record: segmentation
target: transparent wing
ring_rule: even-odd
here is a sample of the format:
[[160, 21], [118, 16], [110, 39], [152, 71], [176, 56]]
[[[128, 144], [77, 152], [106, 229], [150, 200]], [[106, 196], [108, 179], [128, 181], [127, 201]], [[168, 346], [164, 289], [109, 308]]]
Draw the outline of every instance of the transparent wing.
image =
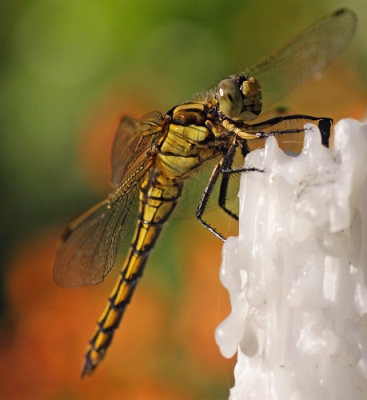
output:
[[120, 244], [136, 221], [138, 199], [139, 183], [151, 165], [151, 159], [146, 159], [137, 166], [135, 173], [128, 178], [121, 187], [116, 190], [105, 200], [101, 202], [70, 224], [64, 233], [59, 244], [55, 260], [53, 272], [54, 281], [61, 287], [72, 288], [87, 284], [97, 284], [101, 282], [113, 266]]
[[[350, 9], [340, 9], [299, 34], [283, 47], [269, 56], [260, 60], [255, 64], [236, 73], [256, 77], [260, 83], [262, 91], [262, 95], [263, 109], [284, 98], [287, 93], [304, 81], [327, 66], [332, 61], [347, 47], [355, 33], [357, 24], [357, 17]], [[215, 97], [216, 85], [206, 92], [200, 93], [195, 97], [200, 100], [209, 100]]]
[[126, 178], [130, 174], [130, 170], [134, 168], [134, 164], [144, 152], [148, 150], [156, 134], [162, 130], [162, 125], [164, 118], [161, 113], [156, 111], [145, 115], [140, 120], [127, 116], [122, 118], [117, 131], [112, 148], [111, 161], [112, 176], [111, 180], [114, 187], [119, 187]]
[[342, 9], [323, 19], [298, 35], [281, 49], [272, 54], [268, 57], [260, 61], [250, 68], [250, 74], [256, 77], [259, 81], [262, 88], [262, 93], [263, 103], [265, 107], [281, 99], [291, 90], [305, 80], [324, 68], [338, 56], [349, 44], [356, 31], [357, 21], [356, 15], [350, 10], [346, 9]]

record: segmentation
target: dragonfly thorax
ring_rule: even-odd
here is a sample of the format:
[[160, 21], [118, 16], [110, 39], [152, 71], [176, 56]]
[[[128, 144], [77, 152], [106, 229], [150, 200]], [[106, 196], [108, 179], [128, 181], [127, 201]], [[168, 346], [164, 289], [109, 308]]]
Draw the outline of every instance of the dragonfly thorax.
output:
[[247, 76], [241, 74], [236, 76], [232, 75], [220, 82], [217, 87], [216, 95], [219, 105], [219, 112], [232, 119], [239, 119], [249, 121], [255, 119], [260, 113], [262, 109], [261, 94], [261, 90], [260, 85], [256, 78]]

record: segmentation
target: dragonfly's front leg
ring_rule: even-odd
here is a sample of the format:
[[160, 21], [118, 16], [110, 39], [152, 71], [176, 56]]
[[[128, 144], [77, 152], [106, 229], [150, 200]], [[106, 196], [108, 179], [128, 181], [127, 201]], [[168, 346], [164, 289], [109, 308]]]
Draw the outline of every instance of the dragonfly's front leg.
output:
[[265, 138], [271, 136], [276, 136], [297, 133], [304, 131], [304, 129], [302, 128], [272, 130], [269, 132], [263, 131], [264, 129], [271, 128], [286, 121], [303, 120], [314, 121], [318, 121], [318, 125], [321, 135], [322, 144], [326, 147], [329, 147], [329, 142], [331, 127], [333, 119], [326, 117], [316, 117], [300, 114], [296, 114], [294, 115], [278, 116], [262, 122], [250, 125], [245, 123], [242, 121], [234, 121], [233, 126], [236, 127], [232, 130], [245, 139], [253, 139], [255, 136], [259, 138]]

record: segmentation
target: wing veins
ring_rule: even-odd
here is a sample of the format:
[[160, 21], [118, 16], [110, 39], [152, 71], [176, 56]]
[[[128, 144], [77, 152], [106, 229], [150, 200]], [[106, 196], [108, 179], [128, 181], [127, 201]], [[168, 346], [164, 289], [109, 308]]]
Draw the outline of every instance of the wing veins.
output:
[[131, 211], [136, 211], [138, 200], [137, 193], [140, 187], [139, 183], [153, 163], [149, 158], [139, 164], [134, 174], [129, 177], [120, 188], [116, 189], [109, 197], [92, 208], [72, 223], [64, 233], [56, 255], [53, 274], [55, 282], [60, 286], [70, 288], [88, 284], [96, 284], [101, 282], [114, 264], [121, 241], [125, 238], [136, 220], [136, 215]]

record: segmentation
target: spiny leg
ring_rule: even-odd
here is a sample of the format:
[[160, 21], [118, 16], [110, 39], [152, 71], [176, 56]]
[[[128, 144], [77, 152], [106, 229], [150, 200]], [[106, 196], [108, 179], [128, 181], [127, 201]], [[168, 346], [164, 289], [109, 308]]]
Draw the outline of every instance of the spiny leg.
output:
[[[236, 142], [231, 145], [228, 151], [225, 155], [215, 167], [209, 179], [207, 186], [206, 186], [199, 203], [196, 214], [197, 218], [201, 224], [211, 232], [217, 237], [223, 241], [225, 240], [224, 236], [220, 233], [208, 223], [202, 219], [203, 214], [206, 209], [209, 200], [215, 185], [217, 181], [220, 174], [222, 174], [222, 170], [223, 166], [231, 166], [236, 149], [239, 144]], [[254, 168], [243, 168], [241, 172], [245, 172], [254, 171], [261, 172], [261, 170]], [[228, 180], [225, 178], [223, 193], [224, 199], [228, 186]], [[223, 209], [231, 215], [231, 211], [225, 208]], [[232, 213], [234, 218], [236, 218], [236, 215]], [[224, 207], [225, 205], [225, 199], [224, 201]]]
[[[227, 195], [230, 177], [230, 174], [223, 174], [223, 171], [227, 170], [231, 170], [234, 157], [234, 154], [233, 157], [226, 157], [222, 165], [221, 171], [222, 175], [220, 190], [219, 195], [219, 205], [229, 216], [238, 221], [238, 215], [233, 212], [227, 208], [226, 204], [227, 200]], [[240, 144], [242, 152], [242, 155], [244, 159], [249, 152], [248, 146], [246, 141], [244, 141]]]
[[[322, 145], [328, 148], [329, 146], [329, 142], [331, 127], [333, 120], [330, 118], [323, 118], [319, 120], [318, 127], [320, 131]], [[259, 139], [266, 138], [272, 136], [278, 136], [286, 134], [290, 134], [299, 133], [305, 130], [304, 129], [300, 129], [294, 128], [296, 129], [278, 130], [273, 130], [270, 132], [256, 132], [255, 134]], [[235, 172], [240, 172], [239, 170]]]
[[[293, 115], [277, 116], [272, 118], [258, 123], [252, 124], [248, 124], [241, 120], [231, 122], [238, 128], [244, 128], [249, 133], [253, 132], [255, 133], [259, 130], [265, 129], [279, 124], [286, 121], [300, 120], [317, 121], [325, 121], [324, 124], [328, 124], [325, 122], [329, 121], [330, 126], [333, 121], [331, 118], [325, 117], [316, 117], [307, 115], [299, 114], [291, 114]], [[278, 131], [281, 132], [281, 130]]]
[[[226, 204], [227, 200], [227, 196], [228, 188], [229, 184], [230, 174], [222, 174], [222, 176], [219, 195], [219, 205], [229, 216], [238, 221], [238, 215], [233, 212], [227, 208]], [[232, 168], [229, 164], [228, 169]]]
[[202, 216], [207, 206], [209, 199], [214, 187], [220, 173], [220, 162], [215, 167], [209, 179], [207, 186], [206, 186], [199, 202], [198, 207], [196, 212], [196, 216], [199, 222], [207, 229], [211, 232], [217, 237], [223, 241], [225, 240], [223, 236], [218, 232], [209, 224], [202, 219]]
[[[329, 146], [329, 142], [331, 127], [333, 119], [329, 118], [323, 118], [311, 117], [307, 116], [308, 119], [319, 120], [318, 128], [320, 130], [322, 146], [323, 145], [328, 148]], [[305, 129], [290, 129], [288, 130], [282, 130], [267, 132], [256, 132], [256, 136], [259, 138], [264, 138], [272, 136], [276, 136], [284, 134], [300, 133]], [[232, 174], [234, 174], [248, 171], [248, 168], [244, 167], [232, 169], [230, 168], [225, 169], [225, 168], [220, 169], [222, 174], [223, 174], [223, 178]], [[291, 117], [297, 118], [301, 117], [299, 115], [290, 115], [292, 116], [280, 117], [276, 117], [270, 120], [263, 122], [265, 123], [279, 119], [287, 118], [289, 120], [294, 119]], [[228, 186], [228, 181], [226, 185], [225, 191]], [[255, 125], [261, 125], [261, 123]], [[254, 125], [250, 125], [253, 127]]]

